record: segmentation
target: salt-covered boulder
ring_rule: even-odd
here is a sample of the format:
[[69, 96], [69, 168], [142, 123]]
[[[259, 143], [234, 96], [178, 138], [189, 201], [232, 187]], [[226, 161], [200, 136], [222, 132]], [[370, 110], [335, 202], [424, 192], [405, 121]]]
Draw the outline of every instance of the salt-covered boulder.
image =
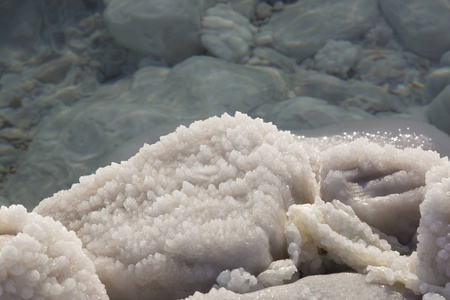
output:
[[423, 203], [420, 206], [420, 211], [422, 216], [418, 230], [418, 241], [417, 254], [419, 262], [415, 272], [423, 282], [420, 288], [421, 293], [430, 292], [437, 292], [447, 297], [450, 297], [450, 289], [448, 285], [450, 281], [450, 223], [449, 219], [450, 213], [450, 164], [447, 163], [443, 165], [434, 167], [427, 175], [427, 189]]
[[450, 26], [450, 9], [448, 1], [434, 0], [423, 1], [419, 0], [402, 0], [398, 1], [380, 0], [379, 3], [384, 16], [394, 29], [404, 46], [408, 49], [426, 57], [437, 60], [447, 51], [450, 50], [450, 37], [447, 30]]
[[409, 244], [419, 225], [420, 214], [419, 207], [424, 198], [425, 189], [425, 175], [431, 166], [444, 163], [437, 152], [426, 152], [419, 148], [414, 148], [399, 149], [389, 144], [382, 146], [362, 138], [355, 141], [332, 147], [321, 154], [321, 193], [324, 200], [329, 201], [337, 199], [346, 204], [351, 206], [360, 219], [386, 234], [394, 236], [403, 244]]
[[319, 191], [308, 158], [313, 152], [307, 144], [301, 145], [291, 133], [278, 131], [275, 126], [241, 114], [231, 117], [225, 114], [220, 118], [214, 117], [207, 120], [194, 123], [188, 128], [180, 127], [173, 133], [161, 138], [160, 142], [152, 145], [146, 145], [130, 160], [99, 169], [95, 174], [81, 178], [70, 190], [62, 191], [42, 201], [33, 211], [46, 216], [51, 216], [76, 233], [94, 264], [97, 272], [112, 299], [137, 299], [141, 298], [166, 299], [185, 297], [197, 291], [209, 291], [219, 273], [227, 269], [242, 268], [251, 274], [258, 274], [268, 268], [273, 260], [284, 259], [286, 255], [286, 245], [284, 235], [285, 212], [292, 204], [312, 201]]
[[308, 0], [306, 1], [300, 1], [294, 4], [286, 5], [284, 10], [271, 16], [269, 23], [261, 27], [261, 30], [271, 32], [273, 39], [273, 47], [280, 52], [286, 55], [297, 59], [302, 60], [315, 54], [329, 39], [340, 40], [348, 40], [355, 39], [360, 37], [377, 23], [379, 15], [379, 10], [375, 1], [367, 0], [323, 1]]
[[62, 224], [49, 217], [43, 217], [35, 213], [27, 213], [26, 208], [20, 205], [13, 205], [8, 208], [4, 206], [0, 207], [0, 299], [18, 299], [98, 299], [105, 300], [109, 299], [104, 286], [97, 277], [93, 262], [89, 259], [82, 248], [82, 244], [73, 231], [68, 231]]
[[110, 0], [107, 4], [104, 14], [104, 19], [110, 34], [117, 42], [125, 47], [144, 54], [153, 56], [170, 64], [175, 64], [193, 55], [199, 54], [203, 51], [200, 42], [199, 32], [201, 27], [200, 23], [201, 17], [205, 9], [203, 1], [199, 0], [176, 1], [170, 0], [129, 0], [125, 1], [121, 0]]

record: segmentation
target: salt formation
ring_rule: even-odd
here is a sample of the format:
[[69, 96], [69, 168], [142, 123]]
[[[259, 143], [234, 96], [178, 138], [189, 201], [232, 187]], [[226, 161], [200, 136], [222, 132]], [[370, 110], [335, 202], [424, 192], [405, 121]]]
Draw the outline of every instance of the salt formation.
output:
[[382, 146], [370, 142], [366, 139], [358, 139], [352, 142], [335, 146], [321, 153], [321, 193], [324, 200], [329, 201], [336, 199], [351, 206], [361, 220], [389, 235], [394, 236], [401, 242], [406, 245], [410, 242], [418, 227], [420, 218], [419, 205], [424, 200], [425, 186], [425, 175], [431, 165], [438, 165], [444, 162], [436, 152], [426, 152], [419, 148], [413, 148], [399, 149], [389, 144]]
[[194, 123], [188, 128], [181, 127], [154, 145], [146, 145], [131, 160], [99, 169], [96, 174], [84, 177], [69, 190], [62, 191], [42, 201], [34, 211], [45, 216], [51, 216], [76, 232], [88, 254], [95, 264], [97, 273], [113, 299], [146, 298], [178, 298], [187, 296], [197, 290], [208, 291], [222, 270], [240, 268], [251, 274], [258, 274], [267, 269], [273, 260], [285, 258], [286, 248], [284, 236], [285, 212], [292, 204], [309, 202], [318, 194], [318, 187], [308, 159], [315, 151], [298, 142], [294, 136], [287, 132], [279, 132], [274, 126], [238, 113], [234, 118], [226, 115]]
[[61, 224], [48, 217], [43, 217], [35, 213], [28, 213], [22, 205], [13, 205], [8, 208], [3, 205], [0, 209], [0, 299], [22, 299], [109, 299], [106, 293], [105, 288], [95, 273], [95, 269], [91, 260], [87, 257], [82, 248], [81, 242], [73, 232], [68, 231]]
[[420, 287], [420, 293], [431, 292], [437, 292], [447, 297], [450, 297], [450, 289], [449, 285], [450, 279], [450, 223], [449, 219], [450, 213], [450, 162], [444, 165], [436, 167], [427, 174], [427, 190], [425, 195], [425, 199], [420, 206], [422, 216], [418, 230], [418, 242], [417, 253], [419, 261], [416, 272], [417, 276], [424, 282]]

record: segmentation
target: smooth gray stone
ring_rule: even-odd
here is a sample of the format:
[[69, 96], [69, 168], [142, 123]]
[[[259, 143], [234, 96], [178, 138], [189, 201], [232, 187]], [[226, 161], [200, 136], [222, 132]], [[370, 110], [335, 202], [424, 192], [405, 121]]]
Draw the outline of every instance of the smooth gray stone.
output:
[[379, 11], [376, 1], [368, 0], [346, 0], [340, 1], [328, 0], [324, 1], [308, 0], [304, 0], [290, 5], [286, 5], [284, 10], [278, 13], [274, 13], [267, 25], [261, 27], [261, 30], [271, 32], [274, 40], [273, 47], [278, 51], [288, 56], [301, 60], [311, 56], [325, 44], [329, 39], [340, 40], [348, 40], [360, 38], [363, 34], [376, 25], [379, 15]]
[[391, 94], [381, 87], [375, 85], [368, 82], [355, 80], [356, 81], [348, 81], [342, 80], [334, 76], [328, 75], [322, 73], [309, 71], [299, 72], [290, 76], [289, 85], [289, 89], [294, 91], [297, 96], [319, 98], [336, 105], [347, 106], [353, 106], [371, 113], [391, 111], [389, 112], [400, 112], [405, 106], [401, 98]]
[[251, 116], [260, 117], [267, 122], [271, 122], [282, 130], [295, 130], [310, 129], [339, 123], [352, 120], [361, 120], [374, 117], [373, 116], [355, 108], [352, 110], [339, 107], [331, 104], [324, 100], [310, 97], [298, 97], [282, 101], [273, 105], [268, 104], [260, 107], [251, 112]]
[[175, 64], [193, 55], [199, 54], [203, 52], [200, 42], [200, 37], [199, 32], [201, 27], [200, 23], [201, 17], [205, 9], [203, 1], [191, 0], [180, 1], [168, 0], [110, 0], [104, 12], [104, 18], [107, 29], [116, 42], [125, 47], [146, 55], [151, 55], [169, 64]]
[[426, 81], [424, 92], [424, 99], [427, 104], [429, 103], [437, 96], [443, 91], [446, 86], [450, 85], [450, 67], [439, 68], [434, 70], [427, 76]]
[[450, 26], [450, 8], [449, 1], [435, 0], [398, 0], [394, 1], [390, 0], [380, 0], [379, 3], [384, 16], [393, 28], [406, 48], [428, 58], [438, 60], [446, 51], [450, 50], [450, 35], [447, 33]]
[[450, 135], [450, 120], [449, 116], [450, 112], [450, 85], [447, 85], [445, 89], [436, 97], [431, 102], [427, 109], [427, 116], [431, 124]]
[[266, 67], [255, 67], [232, 64], [216, 58], [201, 56], [190, 58], [175, 66], [170, 72], [162, 84], [149, 94], [146, 102], [168, 107], [173, 111], [185, 116], [187, 115], [202, 119], [214, 115], [220, 115], [225, 112], [232, 114], [237, 111], [245, 113], [262, 104], [278, 102], [287, 98], [288, 90], [282, 74], [274, 68]]

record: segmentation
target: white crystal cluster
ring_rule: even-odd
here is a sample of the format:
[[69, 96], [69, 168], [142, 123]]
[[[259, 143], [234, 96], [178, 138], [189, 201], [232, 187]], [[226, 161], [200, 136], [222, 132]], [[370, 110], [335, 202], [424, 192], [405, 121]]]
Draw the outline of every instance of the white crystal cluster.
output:
[[50, 299], [108, 299], [105, 288], [96, 274], [94, 265], [83, 250], [81, 242], [73, 232], [69, 231], [58, 222], [49, 217], [43, 217], [35, 213], [28, 213], [22, 205], [13, 205], [8, 208], [3, 205], [0, 209], [0, 299], [29, 299], [33, 300]]

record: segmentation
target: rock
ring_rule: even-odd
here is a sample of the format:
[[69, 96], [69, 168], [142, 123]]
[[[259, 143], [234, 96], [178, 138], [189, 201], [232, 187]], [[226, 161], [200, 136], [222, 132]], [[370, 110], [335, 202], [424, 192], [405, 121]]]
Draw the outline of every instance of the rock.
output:
[[341, 41], [329, 40], [316, 54], [314, 57], [315, 62], [314, 67], [319, 70], [325, 71], [326, 73], [339, 75], [339, 77], [346, 78], [347, 76], [347, 72], [354, 67], [360, 56], [359, 49], [351, 43], [347, 41]]
[[390, 111], [399, 112], [404, 106], [401, 99], [389, 93], [381, 87], [372, 84], [368, 82], [358, 81], [345, 81], [333, 76], [310, 71], [308, 72], [300, 72], [290, 76], [290, 83], [289, 88], [298, 96], [305, 96], [322, 99], [334, 104], [344, 106], [356, 107], [370, 113], [386, 111]]
[[245, 17], [249, 19], [254, 15], [257, 1], [255, 0], [204, 0], [206, 4], [206, 7], [210, 8], [218, 4], [225, 4], [230, 6], [230, 8], [239, 13]]
[[229, 5], [219, 4], [214, 7], [208, 9], [205, 16], [202, 20], [202, 28], [201, 41], [203, 46], [207, 49], [209, 53], [228, 62], [245, 63], [249, 58], [250, 46], [253, 45], [254, 35], [257, 30], [245, 17], [231, 9]]
[[359, 38], [376, 24], [379, 16], [379, 11], [376, 2], [371, 0], [319, 1], [311, 0], [301, 1], [294, 4], [286, 5], [284, 10], [278, 13], [274, 13], [268, 24], [263, 26], [262, 30], [271, 31], [274, 39], [273, 47], [280, 52], [290, 57], [294, 57], [298, 60], [302, 60], [313, 55], [330, 39], [340, 40], [347, 40]]
[[293, 73], [295, 73], [296, 69], [296, 65], [294, 60], [283, 55], [272, 48], [268, 47], [262, 47], [261, 46], [253, 48], [253, 55], [248, 64], [255, 65], [268, 65], [273, 66], [279, 69]]
[[286, 84], [280, 72], [274, 68], [245, 66], [228, 63], [219, 59], [201, 56], [188, 59], [174, 67], [167, 76], [163, 83], [147, 96], [146, 102], [169, 107], [176, 113], [197, 118], [202, 118], [221, 114], [225, 112], [232, 114], [237, 111], [245, 113], [258, 106], [267, 103], [273, 103], [287, 98], [287, 89]]
[[256, 8], [256, 13], [257, 17], [261, 19], [265, 19], [271, 17], [272, 13], [272, 7], [268, 4], [264, 2], [262, 2], [258, 4]]
[[442, 68], [439, 68], [432, 71], [428, 76], [426, 80], [424, 92], [424, 100], [427, 104], [431, 102], [434, 98], [440, 94], [446, 86], [450, 85], [450, 67], [446, 67]]
[[444, 67], [446, 66], [450, 66], [450, 50], [446, 52], [441, 56], [440, 63], [439, 61], [440, 66]]
[[361, 110], [358, 113], [330, 104], [324, 100], [308, 97], [298, 97], [290, 99], [271, 105], [263, 105], [252, 112], [252, 115], [263, 118], [267, 122], [271, 122], [277, 126], [280, 130], [295, 130], [310, 129], [339, 123], [345, 121], [356, 120], [360, 120], [372, 117], [371, 115]]
[[202, 53], [199, 35], [201, 16], [205, 8], [202, 1], [190, 0], [181, 2], [172, 0], [152, 0], [148, 1], [140, 0], [110, 0], [104, 12], [104, 18], [107, 28], [114, 39], [120, 44], [125, 47], [146, 55], [152, 55], [170, 64], [175, 64], [191, 56]]
[[430, 123], [450, 135], [450, 121], [449, 117], [450, 109], [450, 85], [447, 85], [445, 89], [436, 97], [431, 102], [427, 109], [427, 116]]
[[413, 68], [407, 59], [407, 54], [398, 51], [374, 49], [366, 49], [361, 51], [361, 58], [355, 67], [356, 71], [356, 75], [360, 80], [369, 82], [379, 86], [382, 86], [386, 84], [395, 84], [408, 83], [408, 85], [413, 78], [420, 78], [418, 70]]
[[77, 57], [74, 54], [69, 53], [59, 58], [57, 58], [45, 63], [32, 71], [36, 79], [43, 83], [49, 83], [58, 84], [62, 82], [71, 68], [77, 61]]
[[380, 0], [379, 3], [384, 16], [393, 28], [406, 48], [421, 55], [431, 59], [438, 60], [446, 51], [450, 50], [450, 37], [447, 30], [450, 26], [450, 8], [449, 1], [435, 0], [422, 1], [420, 0], [402, 0], [396, 1], [384, 0]]

